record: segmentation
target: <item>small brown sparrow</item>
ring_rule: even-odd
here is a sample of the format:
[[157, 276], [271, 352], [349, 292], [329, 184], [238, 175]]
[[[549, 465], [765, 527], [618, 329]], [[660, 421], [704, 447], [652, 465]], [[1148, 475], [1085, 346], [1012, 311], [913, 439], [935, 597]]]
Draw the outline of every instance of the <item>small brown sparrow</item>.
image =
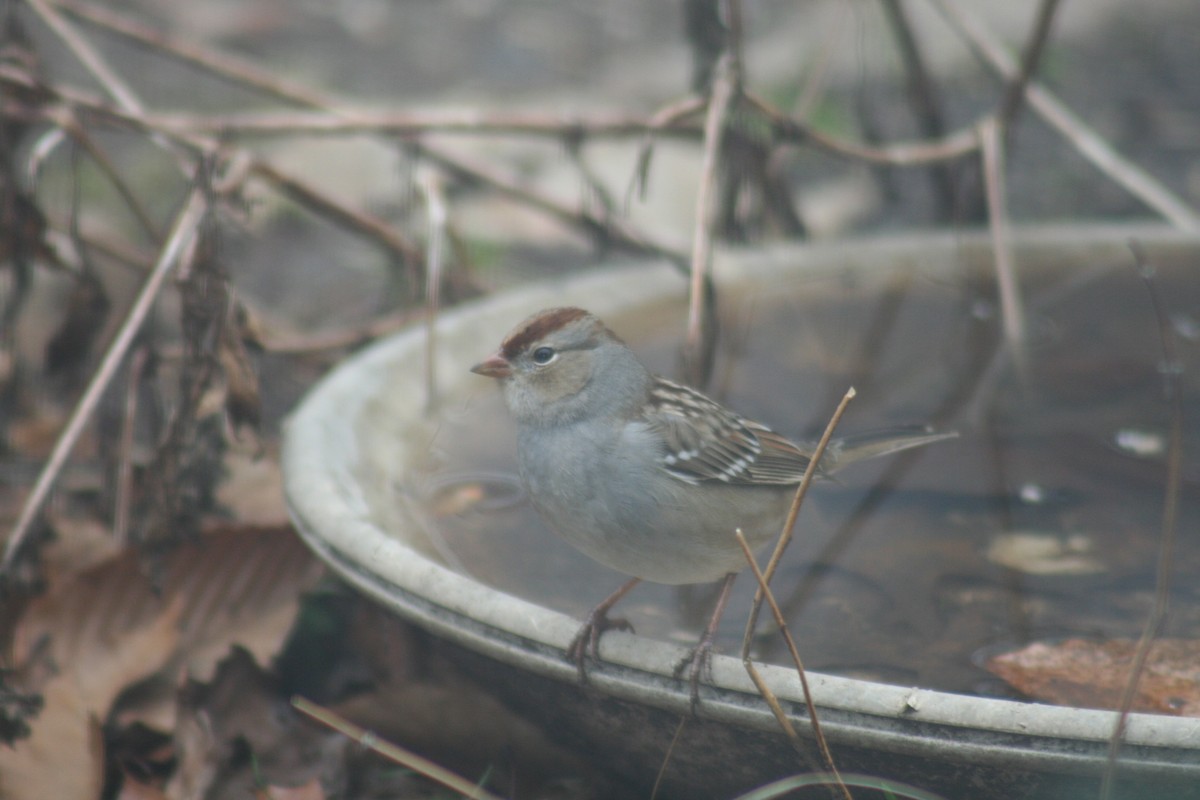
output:
[[[635, 577], [595, 608], [567, 651], [584, 677], [584, 655], [598, 656], [599, 637], [607, 628], [629, 627], [627, 621], [607, 619], [609, 609], [641, 579], [667, 584], [691, 584], [725, 579], [718, 610], [694, 652], [679, 665], [677, 676], [690, 664], [694, 704], [701, 672], [707, 668], [719, 615], [735, 576], [747, 563], [733, 532], [739, 528], [756, 550], [777, 538], [796, 489], [810, 461], [814, 448], [794, 443], [760, 423], [748, 420], [695, 390], [650, 373], [625, 343], [596, 317], [580, 308], [550, 308], [527, 318], [510, 332], [497, 352], [472, 368], [472, 372], [500, 380], [508, 409], [516, 422], [519, 472], [532, 504], [552, 529], [595, 560]], [[948, 438], [956, 434], [890, 432], [832, 442], [820, 464], [825, 474], [852, 462]]]

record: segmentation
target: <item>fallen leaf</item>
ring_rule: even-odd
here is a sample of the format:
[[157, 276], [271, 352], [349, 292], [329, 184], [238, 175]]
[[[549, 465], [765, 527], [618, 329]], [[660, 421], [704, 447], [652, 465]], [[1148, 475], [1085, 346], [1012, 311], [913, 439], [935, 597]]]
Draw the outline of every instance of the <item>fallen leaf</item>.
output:
[[326, 796], [318, 780], [314, 778], [306, 783], [295, 787], [269, 786], [266, 790], [265, 795], [268, 800], [325, 800]]
[[282, 796], [322, 798], [318, 777], [341, 773], [346, 743], [337, 735], [308, 721], [293, 710], [282, 693], [276, 676], [260, 667], [245, 649], [235, 647], [220, 663], [210, 683], [188, 681], [179, 693], [180, 710], [175, 735], [177, 768], [167, 787], [168, 798], [219, 797], [277, 796], [251, 788], [265, 783], [273, 791], [284, 792], [283, 786], [295, 783], [315, 786], [306, 793]]
[[[1116, 709], [1128, 683], [1136, 641], [1124, 639], [1100, 642], [1072, 639], [1057, 643], [1033, 643], [1020, 650], [995, 656], [988, 660], [985, 667], [1031, 698], [1055, 704], [1093, 708]], [[1167, 639], [1153, 642], [1131, 710], [1185, 716], [1200, 716], [1200, 640]]]
[[287, 527], [246, 530], [227, 528], [177, 548], [165, 561], [156, 587], [135, 552], [127, 552], [75, 575], [29, 605], [15, 630], [12, 649], [14, 664], [23, 664], [42, 641], [48, 641], [48, 658], [60, 666], [110, 657], [113, 640], [154, 622], [168, 604], [180, 602], [178, 658], [191, 674], [205, 678], [233, 643], [240, 643], [264, 661], [278, 649], [301, 595], [321, 572], [320, 563]]
[[123, 690], [160, 672], [210, 675], [218, 658], [239, 642], [264, 661], [278, 650], [294, 619], [299, 599], [322, 571], [320, 563], [287, 528], [248, 531], [227, 529], [178, 548], [163, 563], [158, 587], [147, 574], [135, 553], [126, 552], [64, 580], [26, 608], [14, 632], [11, 651], [17, 667], [43, 666], [44, 679], [24, 689], [43, 692], [46, 707], [31, 724], [31, 736], [10, 750], [0, 749], [0, 787], [7, 798], [98, 797], [90, 788], [103, 772], [103, 756], [91, 729], [108, 716], [113, 701]]
[[42, 712], [32, 725], [31, 735], [10, 748], [0, 748], [0, 795], [7, 800], [40, 800], [44, 798], [97, 798], [103, 785], [104, 767], [103, 741], [99, 720], [118, 694], [129, 684], [160, 668], [174, 650], [177, 642], [180, 606], [177, 602], [160, 610], [156, 620], [111, 639], [107, 656], [67, 663], [41, 690], [45, 705]]

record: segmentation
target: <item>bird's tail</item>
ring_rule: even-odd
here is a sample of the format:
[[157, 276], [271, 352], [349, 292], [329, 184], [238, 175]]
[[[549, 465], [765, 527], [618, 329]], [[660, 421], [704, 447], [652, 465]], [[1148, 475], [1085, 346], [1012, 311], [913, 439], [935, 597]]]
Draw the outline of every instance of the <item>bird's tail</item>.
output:
[[831, 441], [822, 457], [820, 467], [823, 474], [831, 475], [854, 463], [957, 437], [957, 431], [937, 432], [922, 426], [889, 428], [852, 435]]

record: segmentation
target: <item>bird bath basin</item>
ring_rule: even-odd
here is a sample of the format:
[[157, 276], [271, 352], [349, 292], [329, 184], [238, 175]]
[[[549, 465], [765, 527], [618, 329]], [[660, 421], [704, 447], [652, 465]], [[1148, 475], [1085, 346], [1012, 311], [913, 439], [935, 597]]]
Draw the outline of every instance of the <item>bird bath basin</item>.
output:
[[[970, 655], [1019, 636], [987, 617], [959, 613], [989, 591], [1003, 593], [1008, 578], [1056, 600], [1082, 586], [1113, 590], [1153, 561], [1154, 538], [1137, 549], [1137, 566], [1107, 555], [1121, 549], [1122, 526], [1103, 526], [1123, 511], [1080, 500], [1092, 490], [1070, 476], [1106, 459], [1085, 436], [1074, 459], [1048, 467], [1037, 442], [1076, 452], [1059, 435], [1072, 411], [1096, 394], [1092, 372], [1081, 384], [1072, 370], [1106, 352], [1060, 353], [1070, 339], [1034, 301], [1028, 310], [1032, 380], [1066, 371], [1067, 379], [1023, 426], [1004, 462], [1018, 476], [1006, 509], [1003, 493], [981, 491], [961, 464], [981, 457], [976, 426], [1013, 416], [1026, 391], [1002, 389], [1008, 360], [953, 354], [947, 346], [996, 327], [986, 301], [968, 299], [969, 275], [987, 275], [989, 246], [981, 236], [958, 234], [913, 236], [723, 253], [715, 264], [726, 333], [741, 345], [720, 356], [710, 392], [789, 435], [812, 435], [850, 381], [861, 393], [842, 429], [928, 421], [940, 413], [964, 434], [960, 442], [921, 451], [898, 480], [885, 461], [816, 494], [814, 520], [799, 536], [797, 561], [774, 584], [782, 597], [792, 580], [810, 588], [795, 629], [824, 731], [839, 769], [902, 780], [951, 798], [1095, 797], [1115, 714], [962, 693], [999, 693]], [[425, 386], [426, 330], [415, 328], [374, 344], [330, 373], [305, 399], [287, 424], [283, 457], [287, 499], [303, 539], [350, 585], [443, 640], [459, 661], [511, 707], [552, 731], [555, 739], [606, 764], [646, 796], [661, 768], [665, 795], [726, 797], [805, 770], [738, 658], [718, 654], [696, 718], [688, 720], [688, 688], [671, 674], [686, 649], [686, 633], [700, 631], [671, 590], [653, 589], [629, 610], [639, 634], [610, 632], [585, 687], [562, 655], [584, 612], [620, 581], [542, 531], [505, 478], [513, 444], [494, 386], [467, 371], [519, 320], [542, 307], [580, 304], [603, 318], [660, 372], [671, 373], [673, 340], [683, 326], [686, 284], [669, 265], [638, 262], [532, 285], [457, 308], [439, 318], [433, 357], [436, 399]], [[1014, 246], [1023, 291], [1054, 304], [1114, 275], [1133, 273], [1128, 241], [1137, 237], [1151, 261], [1200, 264], [1200, 241], [1155, 227], [1029, 229], [1018, 234]], [[1200, 719], [1136, 713], [1129, 718], [1118, 770], [1118, 798], [1200, 798]], [[811, 737], [795, 672], [783, 663], [765, 663], [759, 669], [807, 742]], [[1012, 555], [1013, 544], [1047, 535], [1049, 516], [1085, 532], [1058, 537], [1069, 552], [1047, 566]], [[793, 327], [769, 340], [819, 339], [833, 346], [756, 351], [755, 328], [768, 319]], [[1141, 467], [1116, 460], [1121, 486], [1162, 489]], [[872, 620], [862, 642], [882, 642], [891, 660], [858, 657], [855, 619]], [[1048, 600], [1033, 633], [1068, 634], [1071, 627]], [[928, 341], [895, 357], [878, 344], [903, 329]], [[1126, 294], [1119, 308], [1137, 309], [1153, 343], [1158, 331], [1145, 296]], [[727, 616], [725, 651], [735, 653], [744, 616], [735, 606]], [[928, 302], [896, 307], [883, 301], [916, 285]], [[835, 572], [849, 587], [844, 595], [813, 601]], [[966, 649], [916, 641], [929, 626]], [[956, 565], [920, 579], [924, 565], [958, 553]], [[1195, 463], [1184, 469], [1185, 503], [1196, 503]], [[958, 563], [979, 562], [986, 578], [960, 579]], [[773, 662], [769, 629], [756, 639], [756, 653]], [[894, 606], [916, 607], [916, 622], [894, 622]], [[1200, 301], [1175, 327], [1193, 334]], [[913, 541], [893, 536], [897, 524], [919, 529]], [[897, 488], [882, 499], [871, 487], [885, 478]], [[1137, 634], [1133, 620], [1114, 625], [1112, 635]], [[1104, 323], [1084, 338], [1103, 350]], [[887, 320], [882, 339], [859, 334]], [[1183, 552], [1180, 568], [1195, 566], [1195, 553]], [[929, 653], [952, 665], [935, 671]], [[970, 345], [991, 353], [986, 336]], [[845, 517], [863, 521], [846, 534]], [[1114, 369], [1130, 371], [1118, 352]], [[1103, 412], [1088, 424], [1109, 425]], [[780, 375], [803, 376], [791, 386]], [[1121, 524], [1147, 527], [1132, 516]]]

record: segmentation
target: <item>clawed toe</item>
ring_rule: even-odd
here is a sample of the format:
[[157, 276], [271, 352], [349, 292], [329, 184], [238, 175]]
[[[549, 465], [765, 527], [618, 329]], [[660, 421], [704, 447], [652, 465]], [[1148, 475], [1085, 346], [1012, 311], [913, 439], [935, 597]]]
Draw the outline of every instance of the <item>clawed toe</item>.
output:
[[602, 635], [611, 629], [633, 632], [633, 625], [625, 618], [609, 619], [606, 613], [626, 594], [641, 581], [637, 578], [633, 578], [625, 583], [592, 610], [588, 615], [583, 625], [569, 644], [565, 654], [568, 661], [575, 663], [581, 682], [587, 683], [585, 661], [588, 656], [598, 660], [599, 656], [599, 642]]
[[599, 640], [607, 631], [616, 630], [634, 632], [632, 624], [625, 618], [610, 619], [603, 613], [592, 612], [571, 641], [566, 652], [566, 659], [575, 663], [582, 683], [587, 681], [585, 662], [587, 656], [599, 661]]
[[694, 716], [699, 701], [699, 686], [702, 679], [711, 683], [713, 679], [712, 672], [713, 643], [711, 638], [705, 636], [676, 666], [672, 675], [677, 679], [681, 679], [686, 675], [690, 689], [690, 709]]

